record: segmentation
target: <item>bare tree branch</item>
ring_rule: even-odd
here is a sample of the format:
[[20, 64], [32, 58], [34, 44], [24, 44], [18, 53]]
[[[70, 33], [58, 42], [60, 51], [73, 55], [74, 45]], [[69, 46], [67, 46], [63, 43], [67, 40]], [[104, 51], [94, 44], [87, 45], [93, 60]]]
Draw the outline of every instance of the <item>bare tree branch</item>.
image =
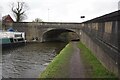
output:
[[25, 13], [27, 10], [26, 3], [24, 2], [17, 2], [17, 4], [16, 6], [13, 2], [12, 5], [11, 9], [16, 19], [16, 22], [19, 22], [25, 19], [26, 17]]
[[24, 11], [20, 13], [22, 14], [21, 15], [25, 13], [25, 11]]

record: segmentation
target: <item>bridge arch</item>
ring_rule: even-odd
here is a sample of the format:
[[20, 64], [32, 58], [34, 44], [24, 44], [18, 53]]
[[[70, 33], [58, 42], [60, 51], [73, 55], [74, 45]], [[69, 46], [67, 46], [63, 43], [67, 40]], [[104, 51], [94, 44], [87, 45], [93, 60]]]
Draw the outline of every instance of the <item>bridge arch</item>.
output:
[[51, 41], [63, 41], [64, 42], [74, 40], [79, 40], [79, 34], [73, 30], [67, 29], [52, 29], [50, 30], [49, 30], [43, 33], [42, 38], [42, 42]]

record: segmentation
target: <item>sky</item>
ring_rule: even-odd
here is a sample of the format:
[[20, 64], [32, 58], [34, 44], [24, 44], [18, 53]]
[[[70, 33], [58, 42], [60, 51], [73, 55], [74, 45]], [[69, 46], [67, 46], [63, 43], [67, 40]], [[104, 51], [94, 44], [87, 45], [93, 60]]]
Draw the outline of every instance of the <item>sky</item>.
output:
[[[82, 22], [88, 20], [104, 15], [118, 10], [118, 3], [120, 0], [2, 0], [0, 3], [0, 17], [5, 15], [10, 14], [14, 20], [15, 20], [13, 15], [11, 11], [10, 5], [12, 2], [16, 3], [18, 1], [26, 2], [26, 3], [29, 7], [28, 11], [26, 12], [27, 16], [27, 19], [25, 20], [23, 20], [29, 22], [34, 20], [35, 18], [39, 18], [43, 20], [45, 22]], [[83, 19], [80, 18], [80, 16], [85, 16], [85, 18]]]

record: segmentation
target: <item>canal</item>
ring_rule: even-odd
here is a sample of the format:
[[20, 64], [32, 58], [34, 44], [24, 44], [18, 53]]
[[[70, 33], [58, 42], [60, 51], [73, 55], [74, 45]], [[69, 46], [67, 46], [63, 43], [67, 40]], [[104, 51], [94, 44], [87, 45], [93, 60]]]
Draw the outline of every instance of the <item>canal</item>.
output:
[[18, 47], [13, 49], [3, 50], [2, 53], [2, 77], [5, 78], [37, 78], [39, 77], [41, 72], [44, 71], [47, 66], [51, 61], [59, 52], [67, 43], [57, 42], [52, 42], [48, 43], [50, 42], [45, 43], [31, 42], [32, 43], [27, 43], [23, 46]]

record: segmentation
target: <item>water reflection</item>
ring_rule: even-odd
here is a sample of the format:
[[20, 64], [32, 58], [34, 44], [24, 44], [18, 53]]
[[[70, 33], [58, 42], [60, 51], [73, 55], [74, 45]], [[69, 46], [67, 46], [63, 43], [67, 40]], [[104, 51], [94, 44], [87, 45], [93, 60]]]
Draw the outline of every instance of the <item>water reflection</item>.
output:
[[60, 43], [56, 42], [48, 43], [50, 42], [44, 43], [39, 43], [35, 42], [37, 43], [28, 43], [24, 46], [17, 48], [15, 48], [11, 50], [3, 50], [2, 55], [2, 76], [5, 78], [38, 78], [41, 72], [45, 69], [47, 65], [46, 63], [49, 63], [66, 44], [67, 43]]

